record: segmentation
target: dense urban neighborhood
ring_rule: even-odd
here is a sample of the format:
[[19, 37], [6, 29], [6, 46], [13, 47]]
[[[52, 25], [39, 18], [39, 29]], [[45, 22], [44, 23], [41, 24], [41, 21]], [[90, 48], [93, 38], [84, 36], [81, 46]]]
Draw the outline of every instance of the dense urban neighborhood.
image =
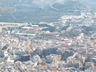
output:
[[11, 23], [1, 22], [0, 25], [1, 30], [0, 33], [0, 72], [95, 72], [96, 70], [96, 48], [95, 50], [96, 44], [96, 28], [95, 21], [96, 17], [95, 16], [95, 12], [93, 15], [90, 11], [86, 13], [82, 12], [80, 16], [73, 15], [63, 16], [58, 19], [58, 22], [48, 23], [49, 22], [31, 23]]

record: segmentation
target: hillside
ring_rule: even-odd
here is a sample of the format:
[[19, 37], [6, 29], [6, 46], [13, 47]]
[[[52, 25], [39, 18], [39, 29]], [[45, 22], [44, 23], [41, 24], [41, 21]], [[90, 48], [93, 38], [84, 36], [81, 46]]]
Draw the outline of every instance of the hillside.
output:
[[15, 22], [38, 22], [42, 21], [53, 22], [57, 21], [59, 17], [60, 18], [62, 15], [69, 14], [73, 14], [77, 15], [80, 14], [81, 11], [87, 8], [80, 2], [78, 0], [76, 1], [69, 0], [64, 3], [65, 4], [55, 3], [52, 5], [45, 6], [44, 8], [41, 8], [33, 4], [31, 0], [23, 0], [25, 1], [19, 0], [21, 1], [17, 0], [16, 1], [10, 0], [6, 2], [6, 0], [1, 0], [0, 3], [0, 21]]

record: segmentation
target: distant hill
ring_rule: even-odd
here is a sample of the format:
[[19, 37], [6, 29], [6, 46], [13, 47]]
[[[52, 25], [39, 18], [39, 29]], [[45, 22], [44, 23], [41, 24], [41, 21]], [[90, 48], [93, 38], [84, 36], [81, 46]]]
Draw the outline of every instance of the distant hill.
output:
[[45, 6], [44, 8], [40, 8], [40, 7], [35, 5], [35, 4], [32, 3], [32, 0], [14, 0], [16, 1], [11, 0], [5, 1], [7, 0], [0, 0], [0, 21], [15, 22], [34, 22], [34, 23], [42, 21], [53, 22], [58, 20], [58, 18], [59, 18], [63, 15], [68, 14], [72, 14], [79, 15], [82, 10], [87, 9], [86, 6], [85, 6], [78, 0], [75, 1], [71, 0], [65, 1], [64, 5], [62, 2], [62, 4], [58, 3], [55, 3], [51, 5]]

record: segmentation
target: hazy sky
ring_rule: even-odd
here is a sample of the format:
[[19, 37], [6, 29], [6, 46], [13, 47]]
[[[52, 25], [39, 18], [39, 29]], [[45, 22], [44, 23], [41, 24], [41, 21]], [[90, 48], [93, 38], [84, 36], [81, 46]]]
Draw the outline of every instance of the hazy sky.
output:
[[[26, 3], [24, 4], [28, 3], [26, 4], [30, 3], [31, 5], [31, 3], [41, 7], [43, 7], [47, 5], [51, 5], [55, 3], [64, 3], [65, 1], [69, 1], [67, 0], [0, 0], [0, 4], [6, 4], [4, 5], [9, 4], [16, 2], [18, 5], [18, 1], [21, 3]], [[78, 0], [85, 4], [96, 8], [96, 0]], [[72, 0], [75, 1], [77, 0]]]
[[64, 3], [65, 0], [33, 0], [33, 3], [37, 5], [42, 7], [46, 5], [50, 5], [56, 3]]
[[[64, 1], [69, 1], [67, 0], [33, 0], [33, 3], [39, 6], [44, 7], [42, 6], [47, 5], [57, 3], [64, 3]], [[78, 0], [83, 2], [81, 3], [83, 3], [92, 7], [95, 7], [96, 9], [96, 0]], [[75, 1], [77, 0], [72, 0]]]
[[92, 7], [96, 8], [96, 0], [82, 0], [84, 4], [85, 4]]

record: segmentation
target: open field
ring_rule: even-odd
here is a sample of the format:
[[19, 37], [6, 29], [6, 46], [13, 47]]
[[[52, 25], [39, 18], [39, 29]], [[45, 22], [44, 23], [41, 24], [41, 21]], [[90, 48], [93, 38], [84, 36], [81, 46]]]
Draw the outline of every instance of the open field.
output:
[[5, 22], [0, 22], [0, 24], [27, 24], [25, 23], [17, 23]]

